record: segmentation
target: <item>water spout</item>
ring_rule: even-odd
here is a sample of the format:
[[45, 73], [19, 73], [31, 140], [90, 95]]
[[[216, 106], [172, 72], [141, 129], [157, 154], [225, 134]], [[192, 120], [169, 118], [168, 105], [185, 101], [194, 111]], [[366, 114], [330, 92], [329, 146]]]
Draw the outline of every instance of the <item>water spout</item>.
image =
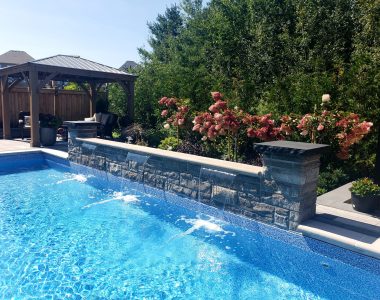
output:
[[144, 165], [150, 157], [151, 156], [141, 155], [136, 153], [128, 152], [126, 160], [133, 161], [139, 164], [140, 164]]
[[234, 205], [236, 201], [236, 192], [232, 189], [236, 176], [236, 174], [229, 173], [224, 171], [202, 167], [200, 171], [199, 182], [198, 200], [201, 202], [204, 202], [202, 198], [201, 187], [203, 185], [209, 185], [211, 190], [210, 200], [210, 204], [220, 207], [224, 210], [226, 205]]

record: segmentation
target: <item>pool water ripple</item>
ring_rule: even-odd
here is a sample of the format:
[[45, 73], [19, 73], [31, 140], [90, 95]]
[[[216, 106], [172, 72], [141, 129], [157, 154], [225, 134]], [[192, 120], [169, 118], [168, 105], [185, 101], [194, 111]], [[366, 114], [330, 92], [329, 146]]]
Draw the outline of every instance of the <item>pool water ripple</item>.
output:
[[[371, 299], [379, 289], [380, 279], [366, 270], [356, 269], [326, 257], [309, 253], [259, 234], [236, 227], [211, 217], [169, 204], [164, 201], [133, 190], [118, 191], [89, 184], [88, 177], [68, 173], [61, 170], [41, 168], [43, 169], [1, 175], [0, 216], [0, 299], [45, 298], [104, 299], [329, 299], [337, 295], [342, 299]], [[378, 284], [377, 290], [358, 290], [355, 281], [373, 285]], [[329, 267], [324, 267], [321, 262], [326, 263]]]

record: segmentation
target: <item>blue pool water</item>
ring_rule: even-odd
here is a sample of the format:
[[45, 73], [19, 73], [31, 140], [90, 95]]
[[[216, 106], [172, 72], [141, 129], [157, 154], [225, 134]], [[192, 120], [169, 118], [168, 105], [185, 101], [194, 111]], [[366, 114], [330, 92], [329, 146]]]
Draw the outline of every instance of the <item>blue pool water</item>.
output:
[[[34, 154], [25, 156], [0, 157], [0, 299], [58, 299], [62, 298], [75, 299], [380, 299], [380, 265], [379, 261], [320, 242], [249, 221], [245, 223], [250, 231], [204, 214], [204, 207], [188, 200], [162, 195], [160, 199], [151, 195], [153, 191], [130, 184], [100, 173], [96, 174], [82, 167], [70, 167], [61, 165], [57, 159]], [[174, 204], [182, 202], [185, 208]]]

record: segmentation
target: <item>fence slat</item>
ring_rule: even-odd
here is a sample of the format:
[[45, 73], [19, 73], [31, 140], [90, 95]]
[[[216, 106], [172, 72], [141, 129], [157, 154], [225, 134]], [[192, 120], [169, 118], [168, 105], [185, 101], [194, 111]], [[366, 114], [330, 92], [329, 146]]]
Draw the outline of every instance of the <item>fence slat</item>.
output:
[[[89, 117], [90, 111], [90, 100], [85, 92], [77, 91], [72, 91], [60, 90], [57, 99], [57, 114], [63, 121], [74, 120], [82, 120], [87, 117]], [[27, 88], [13, 88], [9, 95], [10, 100], [11, 128], [18, 127], [18, 115], [20, 111], [30, 111], [29, 106], [29, 93]], [[55, 91], [52, 89], [43, 89], [40, 94], [40, 112], [54, 114], [54, 95]], [[0, 101], [0, 123], [2, 123], [2, 105]]]

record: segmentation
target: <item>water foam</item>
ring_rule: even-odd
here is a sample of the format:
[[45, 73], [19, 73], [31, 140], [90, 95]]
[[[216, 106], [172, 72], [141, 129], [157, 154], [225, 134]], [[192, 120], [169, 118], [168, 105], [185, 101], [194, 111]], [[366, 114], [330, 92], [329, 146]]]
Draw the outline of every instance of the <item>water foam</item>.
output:
[[209, 233], [214, 233], [212, 234], [219, 233], [215, 235], [223, 238], [223, 237], [228, 234], [235, 235], [235, 233], [230, 231], [224, 230], [221, 225], [217, 224], [219, 221], [211, 217], [208, 220], [202, 219], [198, 216], [197, 215], [197, 219], [191, 219], [184, 217], [186, 216], [182, 216], [176, 221], [183, 221], [188, 224], [192, 225], [191, 227], [184, 232], [173, 237], [170, 240], [192, 234], [194, 232], [202, 229]]
[[85, 175], [81, 174], [70, 174], [69, 178], [64, 179], [57, 182], [57, 184], [61, 184], [65, 182], [72, 181], [77, 181], [81, 183], [85, 183], [89, 177], [93, 177], [90, 175], [86, 177]]
[[112, 196], [112, 198], [96, 202], [83, 206], [82, 209], [86, 209], [91, 207], [94, 206], [103, 204], [108, 203], [114, 201], [121, 201], [125, 203], [130, 203], [139, 201], [138, 200], [138, 198], [134, 195], [125, 195], [121, 192], [114, 192]]

